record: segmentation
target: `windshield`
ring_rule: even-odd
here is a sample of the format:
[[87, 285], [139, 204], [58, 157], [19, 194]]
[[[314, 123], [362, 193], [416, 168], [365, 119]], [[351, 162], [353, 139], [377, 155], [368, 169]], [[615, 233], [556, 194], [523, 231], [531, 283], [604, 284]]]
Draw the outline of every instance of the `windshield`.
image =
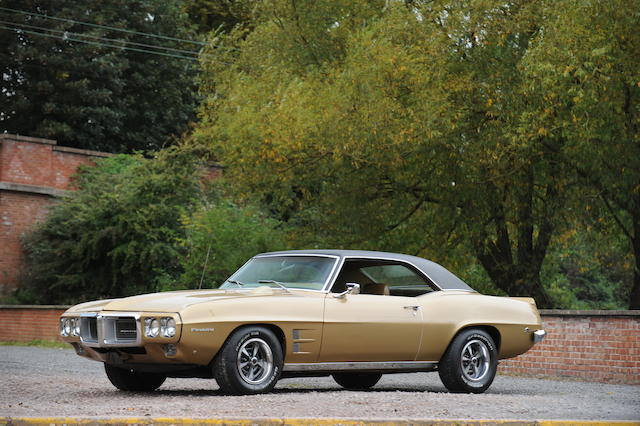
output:
[[326, 282], [337, 259], [331, 257], [309, 256], [266, 256], [253, 258], [229, 278], [220, 288], [251, 288], [261, 286], [277, 287], [280, 285], [290, 288], [321, 290]]

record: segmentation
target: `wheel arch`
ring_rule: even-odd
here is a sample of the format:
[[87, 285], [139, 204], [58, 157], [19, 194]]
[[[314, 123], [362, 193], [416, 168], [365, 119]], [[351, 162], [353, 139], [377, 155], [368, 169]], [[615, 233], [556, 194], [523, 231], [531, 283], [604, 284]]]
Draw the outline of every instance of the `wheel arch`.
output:
[[266, 328], [274, 333], [280, 344], [282, 349], [283, 359], [286, 355], [286, 348], [287, 350], [285, 335], [283, 330], [278, 326], [272, 323], [267, 323], [257, 322], [255, 323], [248, 323], [239, 325], [229, 332], [222, 346], [224, 346], [231, 336], [241, 329], [249, 327], [262, 327]]
[[491, 325], [483, 324], [468, 324], [458, 329], [451, 339], [448, 346], [450, 346], [456, 336], [465, 331], [471, 329], [479, 329], [484, 331], [488, 333], [494, 342], [496, 346], [496, 350], [499, 355], [501, 347], [501, 334], [497, 327]]

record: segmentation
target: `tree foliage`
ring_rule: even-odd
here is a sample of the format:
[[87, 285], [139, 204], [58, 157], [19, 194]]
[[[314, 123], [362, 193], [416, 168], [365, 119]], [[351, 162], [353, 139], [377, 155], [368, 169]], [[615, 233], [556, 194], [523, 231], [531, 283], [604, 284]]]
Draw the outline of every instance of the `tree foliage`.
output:
[[55, 204], [44, 222], [38, 225], [24, 240], [28, 255], [28, 272], [24, 284], [13, 298], [16, 303], [75, 303], [92, 299], [118, 297], [163, 290], [217, 286], [248, 258], [258, 252], [285, 248], [284, 232], [278, 222], [265, 218], [255, 207], [235, 205], [220, 193], [221, 181], [214, 185], [207, 180], [201, 152], [180, 146], [166, 149], [150, 159], [135, 155], [120, 155], [100, 160], [96, 167], [82, 167], [75, 180], [77, 190]]
[[[592, 148], [594, 135], [605, 133], [610, 113], [618, 114], [613, 122], [626, 122], [623, 103], [612, 109], [600, 102], [602, 87], [581, 98], [597, 121], [564, 133], [549, 123], [559, 116], [571, 118], [570, 87], [557, 87], [565, 76], [575, 92], [586, 90], [571, 68], [565, 69], [563, 54], [547, 48], [549, 44], [565, 51], [569, 62], [574, 48], [605, 57], [613, 50], [600, 46], [612, 33], [606, 23], [626, 8], [596, 0], [578, 8], [578, 2], [478, 1], [348, 2], [264, 1], [252, 33], [232, 32], [216, 40], [231, 49], [212, 50], [213, 59], [203, 61], [205, 69], [202, 88], [206, 96], [196, 137], [211, 142], [240, 193], [257, 193], [270, 208], [306, 231], [299, 241], [308, 244], [382, 248], [444, 258], [447, 248], [463, 243], [473, 254], [498, 289], [512, 295], [533, 295], [542, 307], [558, 305], [539, 278], [554, 233], [566, 218], [562, 213], [574, 191], [586, 190], [574, 166], [563, 159], [579, 146], [595, 170], [600, 160]], [[607, 68], [613, 73], [622, 61], [627, 74], [637, 72], [633, 29], [638, 15], [630, 12], [613, 30], [622, 44], [629, 43], [627, 57], [611, 56]], [[598, 147], [605, 153], [614, 137], [620, 149], [638, 140], [609, 132]], [[612, 188], [621, 168], [598, 168], [610, 178], [601, 181], [602, 186]], [[579, 40], [591, 29], [593, 44], [587, 48]], [[622, 176], [630, 194], [638, 183], [626, 175]], [[640, 170], [631, 163], [624, 173]], [[576, 43], [562, 44], [563, 37]], [[631, 76], [625, 82], [638, 82]], [[612, 13], [599, 14], [601, 8]]]
[[579, 178], [584, 187], [594, 190], [602, 205], [592, 211], [609, 216], [627, 239], [635, 260], [633, 287], [629, 297], [629, 308], [640, 309], [640, 70], [637, 65], [640, 57], [640, 2], [621, 0], [584, 2], [568, 0], [549, 4], [545, 12], [545, 26], [536, 36], [525, 63], [531, 89], [543, 93], [545, 103], [537, 105], [532, 116], [541, 128], [553, 136], [549, 145], [555, 157], [569, 166]]
[[179, 280], [187, 285], [205, 288], [213, 288], [218, 286], [245, 262], [255, 254], [270, 251], [287, 249], [286, 232], [278, 221], [267, 217], [255, 207], [249, 206], [241, 207], [233, 203], [228, 198], [216, 198], [205, 204], [190, 217], [185, 217], [183, 221], [186, 228], [186, 234], [181, 246], [187, 249], [181, 261], [184, 272]]
[[139, 156], [117, 156], [99, 161], [98, 167], [84, 167], [77, 176], [75, 183], [78, 189], [54, 206], [46, 220], [36, 228], [26, 241], [30, 274], [25, 288], [33, 293], [24, 296], [35, 298], [38, 303], [70, 303], [106, 297], [115, 297], [161, 289], [167, 278], [176, 277], [180, 271], [180, 251], [176, 241], [181, 235], [181, 217], [195, 207], [199, 196], [199, 174], [190, 154], [172, 149], [153, 160], [145, 160]]
[[562, 181], [562, 171], [556, 164], [545, 161], [545, 148], [537, 142], [539, 133], [531, 135], [521, 122], [527, 103], [519, 64], [526, 51], [536, 10], [517, 2], [500, 7], [484, 2], [456, 3], [436, 2], [403, 4], [366, 2], [270, 2], [261, 22], [246, 40], [231, 34], [225, 42], [242, 49], [225, 57], [234, 65], [223, 70], [215, 61], [207, 64], [209, 99], [206, 103], [200, 134], [211, 139], [242, 191], [259, 192], [272, 208], [288, 214], [291, 209], [313, 238], [333, 245], [386, 247], [439, 258], [438, 248], [462, 234], [497, 286], [510, 294], [534, 294], [541, 305], [551, 305], [539, 281], [539, 273], [553, 228], [553, 213], [562, 197], [557, 187]]
[[[77, 2], [66, 0], [0, 0], [0, 47], [0, 73], [2, 77], [2, 89], [0, 93], [0, 131], [56, 139], [63, 145], [112, 152], [128, 152], [158, 149], [184, 132], [194, 115], [196, 104], [195, 80], [196, 62], [170, 56], [145, 53], [138, 50], [158, 50], [146, 46], [157, 45], [177, 50], [163, 50], [165, 54], [185, 56], [180, 50], [198, 50], [198, 46], [172, 40], [149, 37], [140, 33], [158, 34], [168, 37], [188, 39], [192, 37], [180, 0], [90, 1]], [[23, 14], [8, 9], [24, 11], [38, 15]], [[103, 27], [85, 25], [81, 23], [97, 24]]]

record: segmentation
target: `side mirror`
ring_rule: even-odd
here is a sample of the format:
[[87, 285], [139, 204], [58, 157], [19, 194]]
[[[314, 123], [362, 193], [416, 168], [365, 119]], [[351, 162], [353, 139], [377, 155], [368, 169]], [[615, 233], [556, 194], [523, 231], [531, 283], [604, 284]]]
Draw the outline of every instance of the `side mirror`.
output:
[[334, 295], [335, 298], [343, 298], [347, 296], [345, 295], [351, 294], [355, 295], [360, 293], [360, 285], [356, 283], [346, 283], [346, 289], [344, 292]]

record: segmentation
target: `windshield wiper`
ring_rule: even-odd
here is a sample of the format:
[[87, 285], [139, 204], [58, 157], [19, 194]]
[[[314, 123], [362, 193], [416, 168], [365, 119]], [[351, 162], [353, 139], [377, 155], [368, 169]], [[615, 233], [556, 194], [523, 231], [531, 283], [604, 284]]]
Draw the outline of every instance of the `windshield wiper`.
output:
[[234, 284], [241, 288], [245, 285], [245, 284], [241, 282], [236, 280], [232, 280], [228, 279], [226, 281], [232, 284]]
[[290, 293], [289, 289], [283, 284], [280, 282], [273, 280], [258, 280], [258, 283], [263, 284], [275, 284], [279, 286], [288, 293]]

